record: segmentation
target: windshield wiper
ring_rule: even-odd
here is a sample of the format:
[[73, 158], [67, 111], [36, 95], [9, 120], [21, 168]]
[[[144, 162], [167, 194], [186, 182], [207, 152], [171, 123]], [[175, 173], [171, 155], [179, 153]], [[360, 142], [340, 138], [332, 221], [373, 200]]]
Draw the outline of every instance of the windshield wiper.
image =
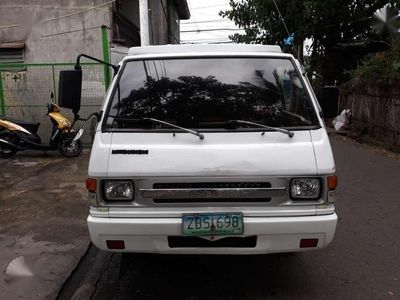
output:
[[130, 121], [132, 122], [149, 121], [166, 125], [179, 129], [180, 129], [186, 132], [197, 136], [202, 140], [204, 139], [204, 135], [200, 133], [197, 131], [189, 129], [175, 125], [171, 123], [156, 119], [152, 118], [131, 119], [127, 118], [118, 118], [118, 117], [113, 120], [119, 120], [128, 122]]
[[[279, 132], [286, 134], [290, 137], [292, 138], [294, 136], [294, 132], [281, 128], [272, 127], [256, 123], [247, 121], [239, 120], [231, 120], [226, 122], [229, 124], [245, 124], [252, 125], [260, 127]], [[261, 134], [263, 135], [266, 133], [264, 132]]]

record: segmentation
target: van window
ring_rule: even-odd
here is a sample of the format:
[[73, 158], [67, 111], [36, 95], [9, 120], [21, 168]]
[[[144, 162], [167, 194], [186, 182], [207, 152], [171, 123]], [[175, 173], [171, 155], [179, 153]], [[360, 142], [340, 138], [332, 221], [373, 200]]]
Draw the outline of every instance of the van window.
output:
[[113, 92], [113, 99], [109, 105], [106, 121], [106, 127], [110, 128], [149, 129], [170, 129], [167, 125], [163, 125], [139, 121], [143, 118], [153, 118], [166, 121], [186, 128], [227, 130], [225, 123], [230, 120], [243, 120], [276, 127], [298, 127], [315, 125], [315, 111], [310, 99], [298, 73], [289, 59], [262, 58], [219, 58], [162, 59], [125, 62], [120, 79]]

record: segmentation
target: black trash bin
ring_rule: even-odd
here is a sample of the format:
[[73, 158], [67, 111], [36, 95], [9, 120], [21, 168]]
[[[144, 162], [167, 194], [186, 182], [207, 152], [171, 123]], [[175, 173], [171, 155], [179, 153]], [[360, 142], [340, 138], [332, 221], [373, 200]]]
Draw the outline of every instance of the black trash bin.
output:
[[339, 87], [337, 86], [320, 86], [318, 90], [318, 97], [317, 95], [318, 100], [323, 112], [324, 118], [334, 118], [338, 115], [339, 95]]

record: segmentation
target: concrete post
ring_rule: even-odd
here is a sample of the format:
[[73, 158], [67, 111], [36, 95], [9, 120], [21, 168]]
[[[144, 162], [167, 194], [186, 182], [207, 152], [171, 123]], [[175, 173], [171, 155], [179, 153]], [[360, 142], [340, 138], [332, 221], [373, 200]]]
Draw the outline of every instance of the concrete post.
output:
[[[102, 34], [102, 43], [103, 57], [103, 61], [110, 63], [109, 52], [108, 34], [107, 30], [108, 30], [107, 26], [103, 25], [101, 28]], [[106, 65], [104, 65], [104, 70], [105, 88], [106, 92], [108, 88], [111, 80], [110, 71], [110, 67]]]
[[146, 46], [150, 45], [149, 38], [149, 15], [148, 4], [148, 0], [139, 0], [140, 25], [141, 46]]
[[0, 101], [1, 111], [1, 115], [5, 116], [6, 114], [5, 106], [4, 95], [3, 85], [2, 78], [2, 71], [0, 66]]

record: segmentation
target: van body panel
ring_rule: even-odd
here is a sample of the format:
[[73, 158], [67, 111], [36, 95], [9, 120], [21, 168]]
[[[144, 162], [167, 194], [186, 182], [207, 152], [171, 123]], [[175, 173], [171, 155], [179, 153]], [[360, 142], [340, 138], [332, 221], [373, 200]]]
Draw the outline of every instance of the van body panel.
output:
[[[205, 137], [202, 141], [196, 136], [186, 133], [176, 133], [174, 137], [173, 133], [113, 133], [111, 152], [108, 164], [108, 177], [117, 177], [182, 176], [265, 176], [272, 175], [276, 176], [283, 175], [317, 175], [317, 169], [315, 161], [313, 148], [308, 131], [297, 131], [293, 138], [279, 132], [267, 132], [262, 137], [261, 132], [233, 133], [204, 133]], [[122, 150], [141, 150], [148, 151], [148, 154], [111, 154]]]
[[[186, 45], [182, 46], [157, 46], [132, 48], [120, 64], [121, 68], [111, 83], [102, 107], [103, 115], [97, 126], [89, 164], [88, 176], [96, 180], [96, 191], [88, 193], [91, 206], [87, 222], [92, 242], [100, 249], [107, 251], [174, 254], [259, 254], [317, 250], [326, 247], [333, 239], [337, 223], [334, 189], [328, 187], [328, 177], [335, 174], [335, 166], [331, 147], [320, 107], [302, 66], [292, 55], [281, 53], [280, 47], [253, 45]], [[188, 238], [184, 219], [190, 215], [196, 224], [201, 215], [213, 217], [223, 215], [233, 222], [233, 216], [241, 216], [242, 231], [235, 235], [216, 235], [214, 230], [204, 236], [198, 233]], [[120, 191], [112, 185], [122, 184], [122, 190], [131, 196], [127, 199], [107, 197]], [[232, 120], [255, 121], [254, 126], [224, 126]], [[294, 136], [271, 129], [262, 129], [263, 125], [294, 131]], [[159, 122], [142, 123], [144, 117], [171, 123], [163, 127]], [[317, 241], [313, 247], [302, 247], [302, 239]], [[202, 132], [204, 138], [185, 132], [185, 128]], [[123, 242], [123, 248], [109, 248], [112, 241]], [[277, 118], [269, 119], [258, 112], [276, 113]], [[199, 64], [176, 61], [206, 59]], [[171, 128], [171, 124], [186, 127], [182, 129]], [[230, 58], [239, 60], [221, 65]], [[272, 190], [284, 191], [276, 194], [267, 194]], [[305, 196], [296, 194], [297, 190], [305, 191]], [[259, 59], [259, 63], [244, 60]], [[219, 127], [210, 123], [225, 123]], [[239, 105], [237, 109], [229, 103]]]
[[89, 170], [88, 175], [93, 178], [100, 177], [107, 177], [107, 172], [108, 163], [110, 156], [110, 151], [112, 135], [111, 133], [99, 134], [98, 132], [95, 136], [92, 147], [89, 163]]
[[315, 158], [318, 170], [318, 175], [325, 175], [332, 174], [336, 172], [333, 154], [331, 146], [327, 132], [325, 128], [320, 128], [322, 129], [310, 131], [312, 142], [314, 148], [315, 154]]

